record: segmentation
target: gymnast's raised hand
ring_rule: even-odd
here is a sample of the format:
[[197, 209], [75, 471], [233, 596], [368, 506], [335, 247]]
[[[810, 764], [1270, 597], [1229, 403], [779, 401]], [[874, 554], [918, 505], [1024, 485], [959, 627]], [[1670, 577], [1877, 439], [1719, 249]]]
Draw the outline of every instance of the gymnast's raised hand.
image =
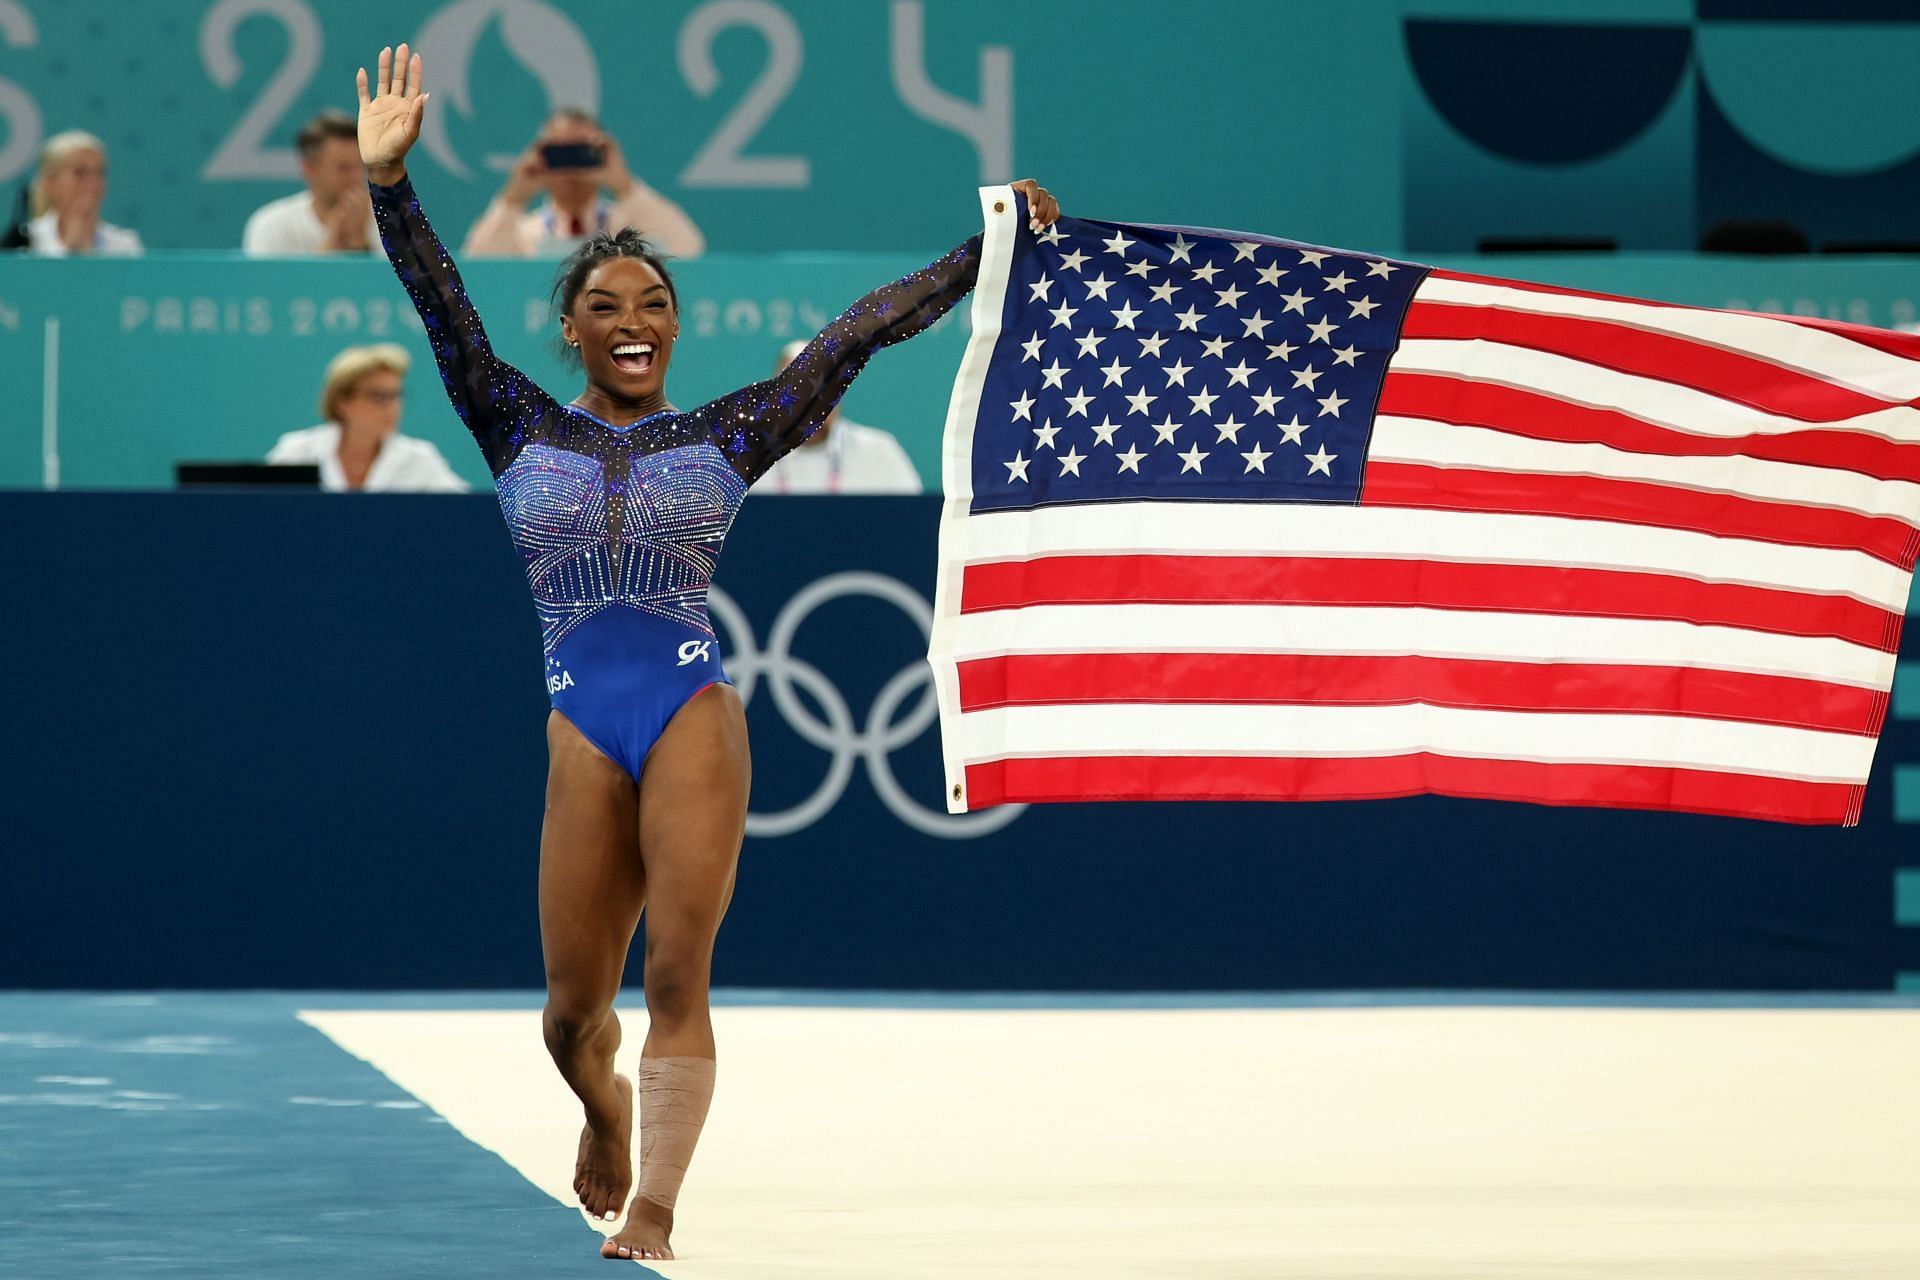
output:
[[371, 180], [382, 185], [394, 185], [404, 174], [404, 157], [419, 135], [427, 95], [422, 92], [422, 61], [417, 53], [409, 54], [409, 46], [402, 42], [397, 49], [383, 48], [379, 56], [371, 95], [367, 72], [363, 66], [357, 72], [359, 146], [362, 160]]

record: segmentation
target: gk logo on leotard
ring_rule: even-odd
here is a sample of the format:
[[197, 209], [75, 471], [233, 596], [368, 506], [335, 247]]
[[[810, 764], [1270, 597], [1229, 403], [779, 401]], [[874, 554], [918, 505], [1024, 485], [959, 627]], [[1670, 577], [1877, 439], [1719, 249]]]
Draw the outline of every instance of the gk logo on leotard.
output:
[[[894, 605], [917, 626], [924, 640], [932, 634], [933, 608], [919, 592], [890, 576], [868, 572], [844, 572], [823, 577], [792, 596], [773, 620], [764, 650], [759, 647], [746, 614], [718, 587], [711, 588], [707, 606], [717, 629], [725, 627], [727, 665], [743, 703], [749, 704], [763, 680], [778, 714], [801, 739], [829, 755], [825, 776], [811, 795], [792, 807], [775, 813], [748, 813], [746, 827], [748, 835], [781, 836], [805, 829], [832, 810], [846, 791], [856, 764], [864, 761], [875, 794], [896, 819], [925, 834], [952, 839], [978, 838], [1003, 828], [1024, 812], [1025, 805], [1002, 806], [962, 816], [918, 803], [895, 778], [891, 754], [919, 740], [938, 720], [931, 670], [921, 654], [906, 653], [908, 661], [880, 688], [862, 725], [857, 726], [847, 698], [822, 669], [791, 653], [797, 631], [816, 609], [839, 599], [869, 597]], [[861, 661], [871, 661], [873, 649], [861, 646]]]
[[696, 641], [690, 640], [682, 643], [678, 649], [678, 666], [684, 667], [695, 661], [704, 661], [709, 659], [709, 652], [712, 641]]

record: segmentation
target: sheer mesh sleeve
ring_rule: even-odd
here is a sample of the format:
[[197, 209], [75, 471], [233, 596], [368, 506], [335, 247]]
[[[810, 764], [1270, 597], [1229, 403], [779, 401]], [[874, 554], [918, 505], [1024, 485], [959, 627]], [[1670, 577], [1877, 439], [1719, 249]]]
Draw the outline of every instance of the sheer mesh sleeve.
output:
[[715, 401], [698, 411], [737, 472], [751, 484], [820, 426], [875, 351], [911, 337], [927, 329], [975, 286], [981, 240], [977, 235], [923, 269], [870, 292], [832, 322], [779, 374]]
[[499, 475], [524, 446], [533, 423], [555, 408], [554, 402], [526, 376], [494, 354], [451, 257], [428, 222], [408, 178], [391, 187], [370, 184], [375, 217], [388, 258], [419, 313], [452, 404], [482, 450], [493, 474]]

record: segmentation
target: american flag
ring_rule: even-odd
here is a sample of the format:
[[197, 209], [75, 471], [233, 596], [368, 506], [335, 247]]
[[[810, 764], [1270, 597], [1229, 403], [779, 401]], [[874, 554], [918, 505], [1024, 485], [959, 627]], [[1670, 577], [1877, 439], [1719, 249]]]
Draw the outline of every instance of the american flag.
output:
[[1428, 793], [1548, 803], [1681, 810], [1811, 823], [1856, 823], [1887, 701], [1920, 533], [1920, 338], [1811, 319], [1682, 307], [1478, 276], [1251, 234], [1066, 219], [1035, 237], [1020, 197], [1006, 187], [982, 189], [986, 224], [973, 324], [947, 418], [939, 578], [932, 643], [950, 810], [1013, 802], [1130, 799], [1353, 799]]

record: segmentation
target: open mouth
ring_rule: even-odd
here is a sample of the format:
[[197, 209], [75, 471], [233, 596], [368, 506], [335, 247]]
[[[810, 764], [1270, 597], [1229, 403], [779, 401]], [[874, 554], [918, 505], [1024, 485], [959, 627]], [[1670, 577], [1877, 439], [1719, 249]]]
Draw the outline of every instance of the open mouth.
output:
[[642, 375], [651, 370], [654, 360], [655, 349], [652, 343], [627, 343], [616, 346], [611, 353], [612, 363], [620, 372], [631, 375]]

